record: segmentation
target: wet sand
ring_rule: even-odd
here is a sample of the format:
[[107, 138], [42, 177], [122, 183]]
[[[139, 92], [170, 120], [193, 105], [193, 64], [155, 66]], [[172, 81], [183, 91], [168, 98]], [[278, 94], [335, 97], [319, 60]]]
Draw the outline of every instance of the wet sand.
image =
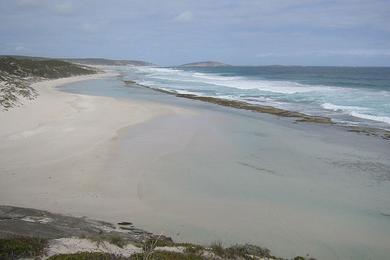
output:
[[[379, 138], [348, 132], [336, 126], [294, 122], [287, 118], [223, 107], [194, 100], [187, 100], [136, 87], [125, 87], [118, 78], [117, 83], [127, 94], [118, 99], [65, 93], [51, 89], [47, 99], [38, 99], [36, 104], [45, 104], [46, 109], [66, 103], [58, 113], [50, 114], [44, 110], [29, 110], [29, 118], [45, 118], [45, 120], [35, 120], [32, 129], [12, 120], [11, 116], [0, 116], [2, 124], [6, 123], [11, 131], [2, 130], [0, 137], [2, 144], [0, 151], [0, 203], [38, 208], [75, 215], [84, 215], [109, 221], [131, 220], [138, 226], [157, 234], [161, 232], [177, 240], [207, 243], [218, 240], [227, 244], [248, 242], [269, 247], [275, 255], [290, 257], [307, 253], [320, 259], [388, 259], [390, 252], [388, 245], [390, 238], [390, 143]], [[94, 86], [97, 81], [84, 81], [73, 88], [84, 94], [95, 93], [89, 88], [83, 92], [82, 85]], [[76, 129], [70, 134], [64, 130], [72, 106], [74, 111], [71, 126]], [[57, 95], [61, 100], [52, 100]]]

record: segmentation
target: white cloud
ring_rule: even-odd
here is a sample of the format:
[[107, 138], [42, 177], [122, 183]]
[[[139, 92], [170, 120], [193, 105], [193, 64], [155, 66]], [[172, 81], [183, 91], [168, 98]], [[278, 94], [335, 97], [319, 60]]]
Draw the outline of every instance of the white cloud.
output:
[[98, 26], [95, 24], [87, 23], [83, 23], [80, 28], [83, 32], [90, 33], [94, 33], [98, 31]]
[[61, 2], [63, 3], [59, 3], [53, 6], [52, 9], [53, 11], [59, 14], [63, 14], [63, 15], [72, 13], [74, 9], [73, 6], [74, 5], [70, 2]]
[[19, 6], [24, 7], [34, 7], [41, 6], [45, 4], [46, 4], [46, 0], [18, 0], [17, 3]]
[[24, 54], [31, 50], [30, 49], [26, 47], [24, 43], [20, 42], [13, 42], [9, 43], [2, 43], [0, 44], [0, 48], [3, 53], [10, 54]]
[[27, 50], [26, 47], [22, 46], [23, 45], [19, 45], [15, 47], [15, 51], [17, 51], [18, 52]]
[[192, 21], [193, 17], [193, 16], [192, 12], [188, 11], [186, 11], [181, 13], [173, 19], [175, 20], [173, 21], [180, 22], [188, 22]]
[[21, 8], [25, 10], [38, 9], [38, 8], [42, 10], [51, 12], [56, 14], [65, 15], [73, 13], [74, 9], [74, 5], [69, 1], [60, 1], [38, 0], [17, 0], [17, 5]]
[[318, 52], [319, 55], [326, 56], [342, 55], [357, 56], [364, 56], [368, 57], [375, 56], [390, 56], [390, 49], [351, 49], [349, 50], [344, 50], [338, 51], [340, 50], [335, 51], [335, 50], [324, 51]]

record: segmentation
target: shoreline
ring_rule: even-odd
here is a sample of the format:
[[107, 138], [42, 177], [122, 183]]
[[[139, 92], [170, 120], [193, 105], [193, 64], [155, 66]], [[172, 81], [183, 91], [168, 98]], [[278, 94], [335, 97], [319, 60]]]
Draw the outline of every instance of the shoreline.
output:
[[192, 94], [183, 94], [158, 88], [155, 88], [144, 85], [139, 84], [131, 80], [124, 80], [124, 83], [128, 85], [135, 85], [156, 91], [166, 94], [175, 96], [181, 98], [191, 99], [214, 104], [222, 106], [229, 107], [251, 111], [260, 113], [264, 113], [273, 115], [281, 117], [292, 118], [298, 123], [302, 122], [311, 123], [321, 124], [332, 125], [338, 126], [346, 129], [346, 131], [364, 134], [368, 136], [376, 136], [381, 138], [385, 140], [390, 140], [390, 131], [385, 129], [360, 126], [345, 125], [333, 122], [330, 117], [317, 116], [313, 116], [309, 115], [299, 112], [282, 109], [270, 106], [258, 105], [248, 103], [243, 101], [223, 99], [223, 98], [204, 96], [200, 96]]
[[[181, 99], [144, 88], [124, 88], [121, 79], [113, 78], [114, 84], [119, 83], [119, 90], [128, 91], [128, 99], [71, 93], [55, 88], [53, 82], [37, 83], [42, 96], [21, 107], [0, 114], [0, 119], [4, 125], [0, 130], [0, 204], [40, 209], [75, 216], [86, 216], [114, 223], [129, 219], [139, 227], [157, 234], [162, 232], [177, 241], [205, 244], [220, 240], [226, 244], [245, 243], [264, 245], [277, 255], [288, 257], [306, 253], [324, 259], [337, 257], [341, 258], [361, 256], [365, 251], [376, 252], [377, 259], [383, 259], [389, 250], [382, 245], [390, 233], [386, 225], [377, 230], [375, 221], [388, 222], [386, 203], [388, 191], [388, 144], [380, 140], [350, 133], [325, 124], [295, 124], [289, 120], [279, 120], [269, 115], [242, 110], [233, 111], [205, 102], [197, 102], [185, 98]], [[343, 234], [334, 237], [325, 227], [344, 230]], [[76, 87], [87, 84], [91, 90], [95, 81], [86, 81]], [[359, 236], [359, 232], [371, 237], [370, 242]]]

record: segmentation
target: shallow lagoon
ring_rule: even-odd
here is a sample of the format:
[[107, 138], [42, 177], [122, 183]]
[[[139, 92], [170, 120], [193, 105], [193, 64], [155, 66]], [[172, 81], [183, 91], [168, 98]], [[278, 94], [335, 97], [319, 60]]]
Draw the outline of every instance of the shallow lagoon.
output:
[[[388, 259], [390, 255], [388, 244], [390, 240], [390, 146], [388, 141], [344, 131], [336, 127], [308, 124], [294, 124], [289, 120], [267, 115], [221, 107], [196, 101], [186, 100], [139, 88], [125, 87], [119, 78], [73, 83], [61, 89], [68, 91], [85, 94], [113, 96], [131, 100], [144, 100], [174, 105], [195, 111], [190, 115], [160, 117], [138, 125], [122, 130], [113, 155], [114, 160], [106, 166], [111, 178], [136, 175], [141, 176], [142, 181], [135, 183], [129, 181], [128, 188], [134, 190], [138, 203], [129, 206], [130, 219], [137, 225], [156, 233], [163, 232], [177, 240], [207, 243], [218, 240], [227, 244], [249, 242], [269, 247], [275, 254], [290, 257], [307, 253], [320, 259]], [[109, 213], [102, 211], [102, 217], [109, 218]], [[117, 219], [125, 218], [118, 213]]]

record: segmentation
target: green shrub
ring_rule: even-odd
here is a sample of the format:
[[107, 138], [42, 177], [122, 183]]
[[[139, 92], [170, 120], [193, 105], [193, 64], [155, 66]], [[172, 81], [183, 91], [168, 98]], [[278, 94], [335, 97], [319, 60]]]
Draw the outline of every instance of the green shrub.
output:
[[210, 247], [213, 253], [217, 255], [222, 257], [223, 256], [225, 255], [225, 251], [223, 247], [221, 242], [219, 241], [217, 241], [213, 243], [210, 246]]
[[88, 239], [93, 242], [94, 242], [99, 246], [105, 241], [122, 248], [129, 243], [123, 238], [119, 236], [115, 235], [96, 235], [98, 236], [84, 237], [86, 236], [82, 237]]
[[19, 238], [5, 239], [0, 239], [0, 259], [4, 260], [21, 258], [34, 257], [44, 254], [44, 250], [47, 245], [47, 240], [38, 238], [18, 237]]
[[47, 260], [107, 260], [122, 259], [126, 259], [124, 258], [117, 257], [115, 256], [107, 253], [95, 252], [79, 252], [81, 253], [69, 254], [61, 254], [52, 256]]
[[144, 252], [148, 252], [152, 250], [156, 247], [172, 246], [175, 244], [170, 240], [164, 239], [160, 237], [155, 238], [157, 239], [150, 239], [144, 242], [142, 246]]
[[156, 251], [150, 254], [144, 253], [142, 253], [136, 254], [131, 256], [131, 260], [201, 260], [205, 259], [200, 256], [195, 255], [191, 254], [180, 253], [163, 251]]

